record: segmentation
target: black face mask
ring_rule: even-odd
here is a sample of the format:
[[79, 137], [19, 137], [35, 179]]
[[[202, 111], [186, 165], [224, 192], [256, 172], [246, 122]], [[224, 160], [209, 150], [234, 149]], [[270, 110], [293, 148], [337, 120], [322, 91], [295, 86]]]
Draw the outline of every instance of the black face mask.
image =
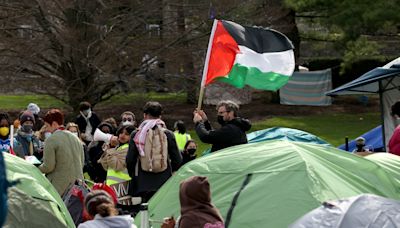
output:
[[357, 152], [363, 152], [364, 150], [364, 146], [366, 145], [356, 145], [357, 149]]
[[22, 131], [28, 133], [32, 131], [33, 126], [29, 125], [22, 125], [21, 128]]
[[221, 125], [225, 125], [225, 121], [223, 120], [223, 116], [218, 115], [217, 118], [218, 123]]
[[196, 148], [189, 148], [191, 149], [187, 149], [187, 151], [190, 155], [194, 155], [196, 151]]

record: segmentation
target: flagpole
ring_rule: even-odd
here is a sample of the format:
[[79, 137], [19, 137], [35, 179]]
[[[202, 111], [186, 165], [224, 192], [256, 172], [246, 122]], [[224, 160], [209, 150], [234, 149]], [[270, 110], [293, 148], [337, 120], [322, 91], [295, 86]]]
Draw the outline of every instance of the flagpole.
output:
[[212, 28], [209, 40], [206, 57], [204, 66], [203, 71], [200, 89], [198, 102], [197, 109], [200, 110], [201, 108], [204, 94], [205, 86], [205, 82], [208, 70], [209, 61], [211, 53], [212, 45], [215, 32], [217, 26], [218, 20], [214, 19]]

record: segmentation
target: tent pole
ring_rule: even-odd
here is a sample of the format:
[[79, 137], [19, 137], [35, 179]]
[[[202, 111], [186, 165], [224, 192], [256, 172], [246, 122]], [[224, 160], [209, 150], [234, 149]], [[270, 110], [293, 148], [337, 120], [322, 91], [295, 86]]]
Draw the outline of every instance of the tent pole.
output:
[[379, 80], [379, 90], [380, 106], [381, 115], [382, 131], [382, 137], [384, 149], [387, 153], [386, 148], [385, 131], [384, 115], [383, 100], [382, 81], [380, 80]]

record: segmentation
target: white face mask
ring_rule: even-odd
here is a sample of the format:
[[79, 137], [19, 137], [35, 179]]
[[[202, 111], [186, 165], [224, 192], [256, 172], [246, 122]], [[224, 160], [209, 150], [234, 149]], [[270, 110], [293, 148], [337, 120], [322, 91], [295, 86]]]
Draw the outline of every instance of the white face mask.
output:
[[78, 134], [78, 132], [70, 132], [77, 137], [79, 137]]
[[134, 125], [134, 123], [129, 121], [126, 121], [122, 122], [122, 125], [125, 126], [130, 126]]

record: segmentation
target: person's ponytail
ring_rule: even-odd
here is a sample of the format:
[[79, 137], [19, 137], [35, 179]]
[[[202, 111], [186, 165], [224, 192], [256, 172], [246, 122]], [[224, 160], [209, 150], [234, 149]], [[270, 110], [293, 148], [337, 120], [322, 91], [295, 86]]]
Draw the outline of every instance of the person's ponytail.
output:
[[103, 217], [114, 216], [118, 214], [118, 212], [115, 208], [113, 203], [109, 203], [105, 202], [96, 206], [96, 213], [94, 214], [98, 214]]

